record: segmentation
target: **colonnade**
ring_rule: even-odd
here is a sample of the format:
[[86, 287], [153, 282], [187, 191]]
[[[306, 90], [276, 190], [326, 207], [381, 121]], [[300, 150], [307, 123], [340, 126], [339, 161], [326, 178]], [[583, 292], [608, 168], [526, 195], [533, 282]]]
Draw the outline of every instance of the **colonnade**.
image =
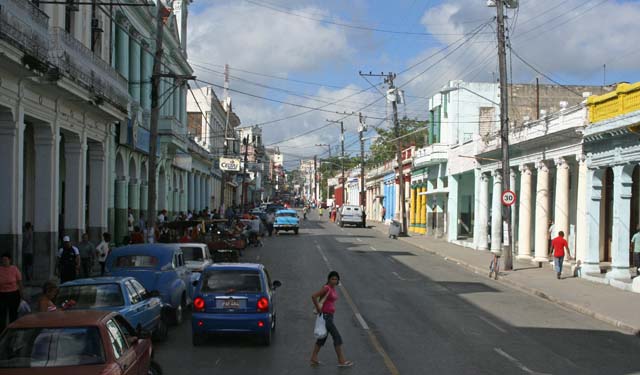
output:
[[422, 234], [426, 234], [427, 202], [427, 194], [426, 196], [427, 186], [426, 182], [411, 184], [410, 195], [410, 226], [409, 230], [415, 233]]

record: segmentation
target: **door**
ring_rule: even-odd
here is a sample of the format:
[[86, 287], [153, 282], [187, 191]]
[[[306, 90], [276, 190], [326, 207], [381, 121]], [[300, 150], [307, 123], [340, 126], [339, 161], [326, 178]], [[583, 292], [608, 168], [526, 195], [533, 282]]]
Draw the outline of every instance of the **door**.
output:
[[144, 309], [141, 303], [142, 297], [138, 293], [136, 289], [132, 285], [130, 280], [126, 280], [124, 284], [127, 291], [127, 296], [129, 304], [129, 311], [126, 317], [131, 325], [136, 328], [139, 326], [144, 328], [144, 318], [143, 320]]
[[187, 268], [185, 263], [183, 254], [181, 250], [180, 250], [175, 253], [175, 268], [178, 278], [182, 280], [184, 283], [187, 296], [187, 303], [189, 305], [192, 294], [191, 275], [191, 271]]
[[141, 308], [141, 314], [140, 318], [142, 323], [143, 328], [147, 330], [154, 330], [157, 324], [157, 320], [159, 320], [161, 316], [161, 304], [157, 303], [156, 299], [149, 298], [147, 295], [147, 290], [136, 280], [130, 280], [131, 284], [137, 292], [141, 299], [139, 304]]
[[106, 327], [109, 333], [109, 337], [116, 361], [122, 371], [122, 375], [138, 375], [139, 373], [137, 357], [135, 350], [131, 350], [127, 337], [122, 331], [118, 323], [113, 318], [106, 323]]

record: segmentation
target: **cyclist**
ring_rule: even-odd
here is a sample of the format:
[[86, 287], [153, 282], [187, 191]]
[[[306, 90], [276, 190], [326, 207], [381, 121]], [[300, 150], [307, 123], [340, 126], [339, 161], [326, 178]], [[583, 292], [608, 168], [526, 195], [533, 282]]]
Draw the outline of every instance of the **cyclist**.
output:
[[500, 264], [499, 265], [501, 255], [502, 255], [501, 251], [495, 251], [491, 250], [492, 256], [492, 260], [491, 258], [489, 277], [491, 278], [495, 271], [494, 279], [498, 279]]
[[303, 211], [303, 219], [305, 220], [307, 219], [307, 215], [309, 208], [308, 206], [304, 206]]

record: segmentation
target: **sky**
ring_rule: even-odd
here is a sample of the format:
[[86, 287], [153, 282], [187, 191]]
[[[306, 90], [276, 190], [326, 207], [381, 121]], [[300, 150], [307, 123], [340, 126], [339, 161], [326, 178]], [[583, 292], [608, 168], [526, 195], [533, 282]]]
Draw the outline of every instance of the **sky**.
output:
[[[317, 144], [330, 144], [334, 155], [339, 151], [340, 126], [327, 120], [343, 120], [345, 127], [345, 148], [348, 154], [359, 152], [358, 132], [358, 112], [363, 114], [367, 128], [366, 138], [375, 138], [375, 127], [387, 127], [391, 111], [383, 96], [387, 88], [383, 77], [362, 77], [358, 72], [379, 74], [396, 73], [395, 85], [405, 91], [405, 103], [399, 106], [399, 115], [422, 120], [426, 119], [428, 98], [434, 95], [451, 80], [495, 83], [497, 75], [496, 7], [486, 7], [487, 0], [322, 0], [196, 0], [190, 5], [188, 25], [188, 56], [201, 87], [209, 85], [222, 97], [224, 64], [229, 64], [231, 94], [234, 109], [244, 126], [261, 125], [265, 145], [279, 148], [285, 155], [285, 167], [294, 169], [302, 158], [327, 157], [327, 147]], [[507, 27], [511, 49], [508, 53], [509, 82], [532, 83], [538, 77], [542, 83], [598, 85], [640, 81], [640, 31], [640, 0], [520, 0], [518, 9], [507, 9]]]

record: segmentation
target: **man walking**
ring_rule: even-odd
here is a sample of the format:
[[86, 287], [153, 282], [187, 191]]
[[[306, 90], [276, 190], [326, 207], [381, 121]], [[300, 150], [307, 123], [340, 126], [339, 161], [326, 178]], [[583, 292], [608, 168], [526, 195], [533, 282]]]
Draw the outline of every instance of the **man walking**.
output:
[[[103, 234], [103, 239], [97, 248], [98, 260], [100, 265], [101, 271], [100, 275], [104, 277], [105, 269], [105, 265], [106, 259], [110, 252], [110, 245], [111, 235], [105, 231]], [[154, 231], [149, 231], [152, 232]]]
[[273, 232], [275, 219], [275, 215], [273, 212], [269, 212], [266, 216], [266, 224], [269, 237], [271, 237]]
[[381, 215], [381, 221], [384, 222], [386, 217], [386, 207], [384, 206], [382, 206]]
[[75, 280], [80, 270], [80, 256], [78, 248], [71, 245], [69, 236], [63, 236], [63, 247], [58, 250], [58, 267], [61, 283], [69, 281]]
[[89, 241], [89, 237], [87, 233], [82, 234], [82, 241], [78, 244], [78, 248], [80, 257], [82, 272], [82, 277], [90, 277], [91, 275], [96, 255], [96, 249], [92, 242]]
[[640, 226], [638, 226], [636, 230], [636, 232], [633, 236], [631, 240], [631, 242], [633, 245], [633, 265], [636, 269], [637, 274], [640, 274]]
[[552, 247], [553, 251], [554, 263], [555, 270], [557, 274], [557, 278], [561, 280], [561, 276], [565, 252], [565, 248], [567, 253], [567, 259], [570, 260], [571, 256], [568, 246], [568, 242], [564, 238], [564, 231], [559, 231], [557, 236], [552, 241]]

